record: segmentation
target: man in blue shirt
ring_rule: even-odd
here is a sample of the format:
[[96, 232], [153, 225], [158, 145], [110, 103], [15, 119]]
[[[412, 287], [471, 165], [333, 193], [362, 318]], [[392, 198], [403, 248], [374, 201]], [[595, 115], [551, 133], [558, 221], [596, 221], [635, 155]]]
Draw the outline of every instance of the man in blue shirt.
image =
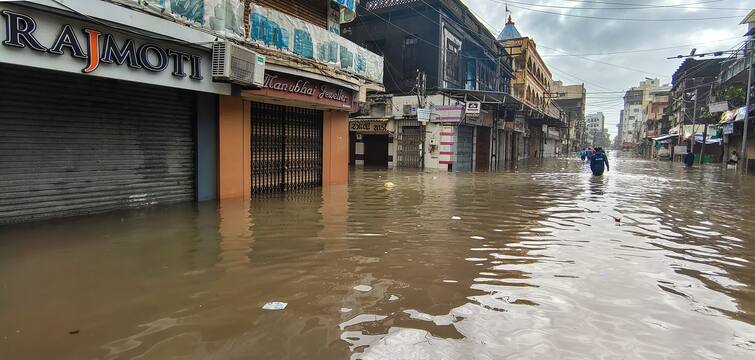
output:
[[590, 167], [594, 176], [602, 176], [605, 169], [606, 170], [610, 171], [609, 163], [606, 154], [602, 148], [598, 147], [594, 155], [590, 157]]

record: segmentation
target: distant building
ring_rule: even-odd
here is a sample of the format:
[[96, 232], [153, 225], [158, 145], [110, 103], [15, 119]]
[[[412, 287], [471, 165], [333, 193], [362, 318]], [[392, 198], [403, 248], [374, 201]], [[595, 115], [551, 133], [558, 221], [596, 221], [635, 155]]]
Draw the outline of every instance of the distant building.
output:
[[596, 113], [586, 115], [586, 125], [588, 133], [588, 141], [591, 145], [598, 146], [606, 146], [605, 141], [603, 141], [603, 137], [605, 122], [605, 116], [601, 111]]
[[[539, 54], [534, 39], [526, 36], [522, 36], [516, 28], [510, 15], [507, 22], [497, 39], [508, 54], [512, 55], [514, 76], [512, 80], [512, 94], [526, 104], [541, 111], [545, 116], [557, 119], [561, 117], [561, 110], [552, 100], [554, 92], [550, 89], [553, 82], [552, 74]], [[530, 157], [546, 156], [558, 152], [555, 142], [560, 142], [560, 134], [554, 135], [550, 130], [541, 132], [541, 126], [546, 124], [533, 118], [527, 123], [531, 138], [529, 142], [529, 149]]]
[[586, 91], [584, 84], [572, 85], [565, 85], [560, 81], [554, 81], [552, 85], [552, 91], [554, 94], [553, 102], [558, 105], [564, 113], [566, 124], [566, 134], [563, 134], [563, 153], [575, 151], [585, 146], [587, 140], [585, 118], [586, 96]]
[[630, 88], [624, 95], [624, 105], [620, 120], [620, 126], [619, 139], [623, 148], [633, 148], [644, 139], [644, 117], [643, 112], [649, 101], [651, 92], [663, 87], [660, 83], [660, 79], [650, 79], [648, 78], [640, 82], [638, 86]]

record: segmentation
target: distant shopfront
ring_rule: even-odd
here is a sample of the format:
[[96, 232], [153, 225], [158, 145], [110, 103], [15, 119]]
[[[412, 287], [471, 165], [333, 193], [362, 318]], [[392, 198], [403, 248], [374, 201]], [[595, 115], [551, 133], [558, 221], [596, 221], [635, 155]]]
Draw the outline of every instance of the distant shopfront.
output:
[[350, 147], [349, 165], [361, 166], [369, 168], [392, 168], [394, 165], [394, 156], [395, 152], [394, 139], [394, 129], [395, 123], [386, 118], [382, 119], [352, 119], [349, 123]]

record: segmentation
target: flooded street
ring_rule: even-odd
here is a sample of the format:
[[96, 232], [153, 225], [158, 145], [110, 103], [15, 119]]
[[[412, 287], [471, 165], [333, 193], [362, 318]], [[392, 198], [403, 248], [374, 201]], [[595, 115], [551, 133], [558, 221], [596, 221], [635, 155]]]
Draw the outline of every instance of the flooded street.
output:
[[[755, 180], [715, 166], [686, 170], [677, 164], [612, 157], [611, 173], [595, 179], [578, 159], [552, 159], [500, 173], [452, 174], [441, 172], [353, 171], [349, 185], [242, 202], [186, 204], [0, 227], [0, 359], [581, 359], [755, 359]], [[262, 310], [269, 300], [288, 303], [283, 311]]]

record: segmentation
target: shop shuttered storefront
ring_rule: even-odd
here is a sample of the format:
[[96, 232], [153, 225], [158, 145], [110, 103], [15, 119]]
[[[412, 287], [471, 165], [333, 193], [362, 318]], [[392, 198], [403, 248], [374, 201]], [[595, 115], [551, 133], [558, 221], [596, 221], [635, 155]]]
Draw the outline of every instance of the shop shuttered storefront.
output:
[[0, 65], [0, 78], [4, 79], [0, 92], [0, 223], [91, 213], [194, 199], [195, 187], [194, 102], [191, 94], [173, 89], [140, 85], [105, 79], [40, 71]]

